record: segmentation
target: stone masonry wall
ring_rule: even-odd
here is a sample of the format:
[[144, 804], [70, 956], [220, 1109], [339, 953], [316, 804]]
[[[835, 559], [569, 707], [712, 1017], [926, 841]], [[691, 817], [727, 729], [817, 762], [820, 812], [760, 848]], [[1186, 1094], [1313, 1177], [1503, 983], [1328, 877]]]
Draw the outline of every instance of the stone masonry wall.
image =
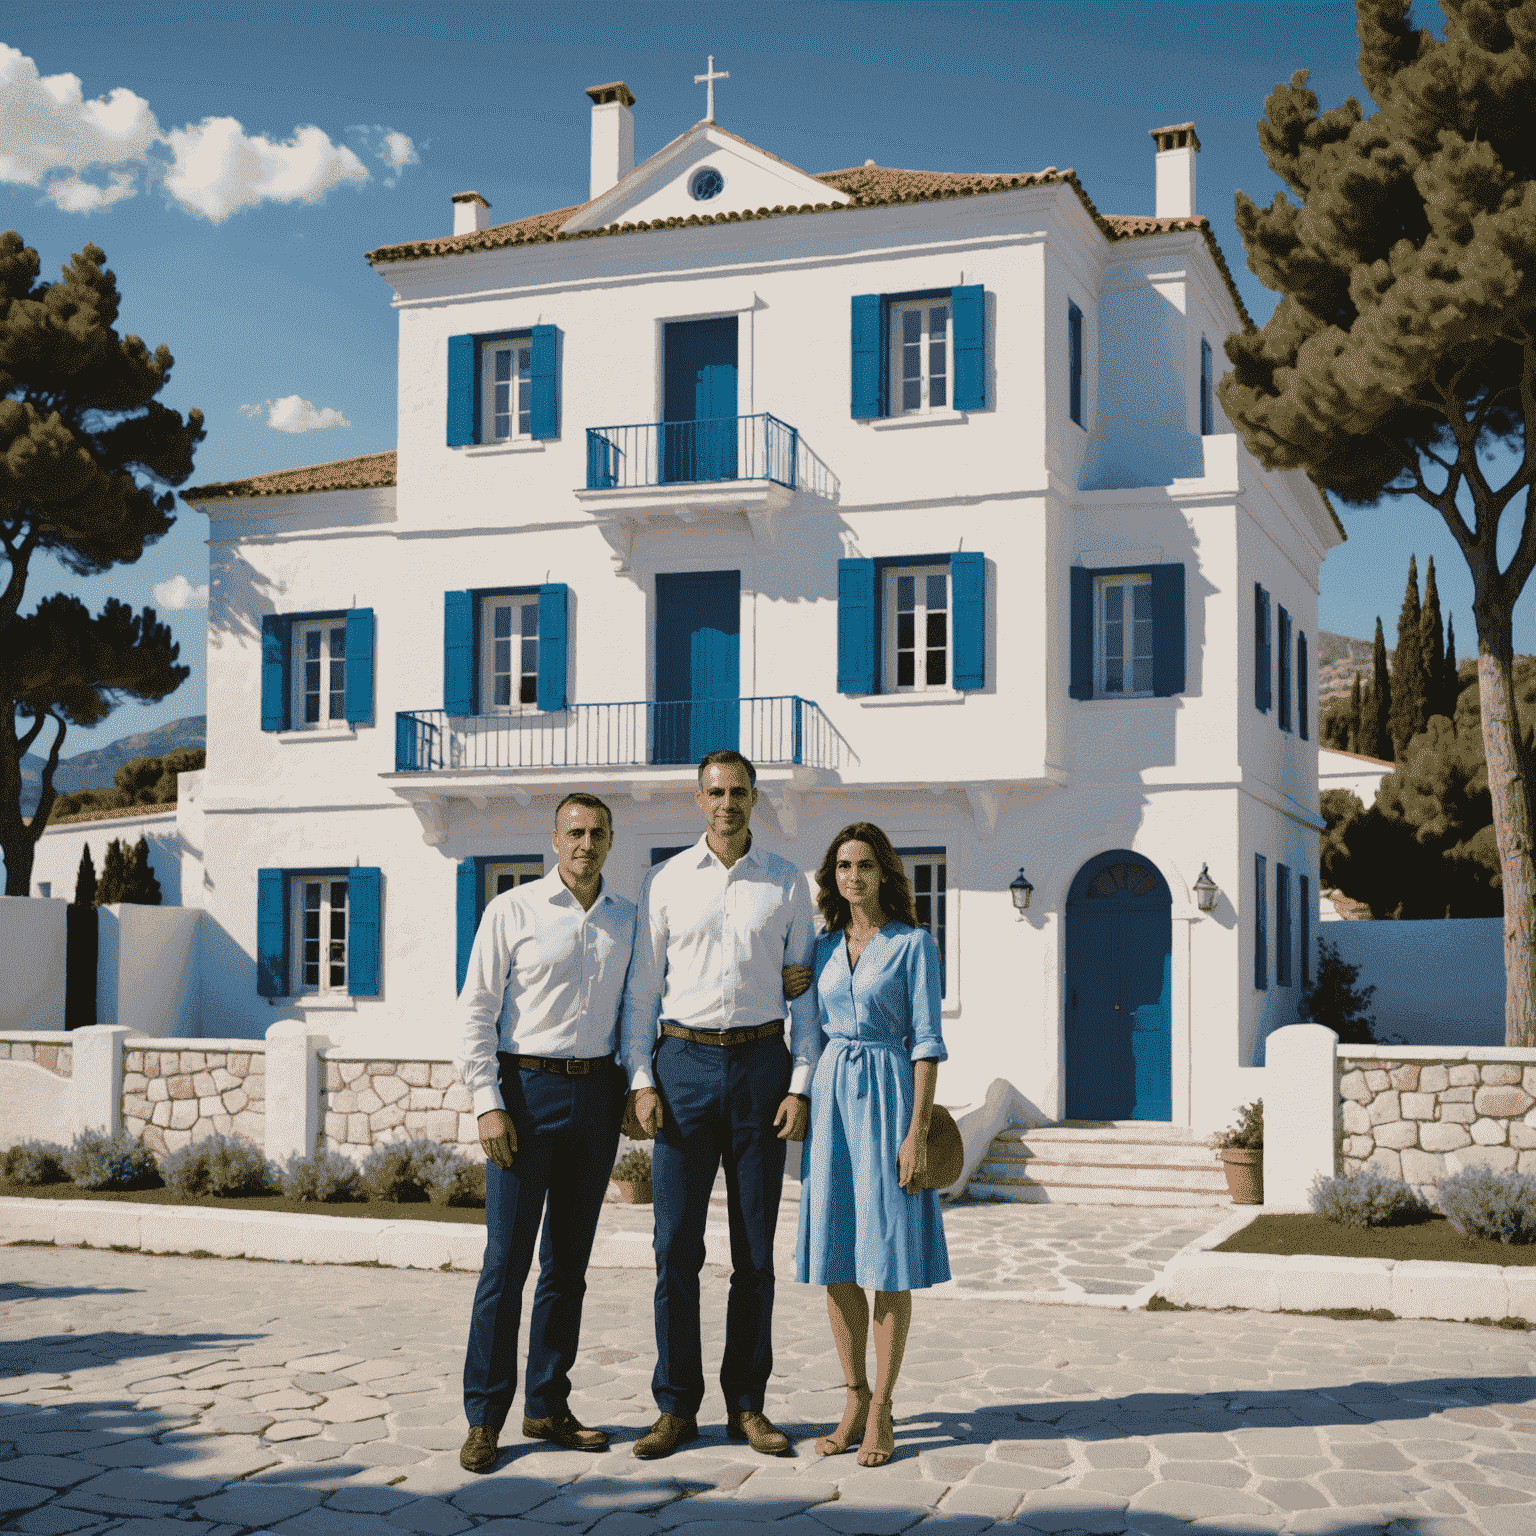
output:
[[30, 1062], [58, 1076], [68, 1078], [72, 1076], [72, 1046], [0, 1041], [0, 1060], [9, 1060], [19, 1062]]
[[262, 1051], [245, 1052], [131, 1049], [125, 1052], [123, 1086], [123, 1125], [130, 1136], [142, 1135], [147, 1145], [160, 1157], [217, 1133], [241, 1137], [261, 1149], [265, 1144], [265, 1057]]
[[1502, 1171], [1536, 1172], [1536, 1063], [1458, 1059], [1393, 1060], [1385, 1056], [1353, 1060], [1339, 1052], [1339, 1088], [1344, 1173], [1353, 1173], [1370, 1164], [1417, 1187], [1428, 1197], [1437, 1181], [1473, 1165]]
[[359, 1157], [377, 1143], [426, 1136], [474, 1157], [481, 1156], [472, 1096], [460, 1082], [451, 1062], [437, 1061], [325, 1059], [321, 1087], [323, 1124], [322, 1145]]

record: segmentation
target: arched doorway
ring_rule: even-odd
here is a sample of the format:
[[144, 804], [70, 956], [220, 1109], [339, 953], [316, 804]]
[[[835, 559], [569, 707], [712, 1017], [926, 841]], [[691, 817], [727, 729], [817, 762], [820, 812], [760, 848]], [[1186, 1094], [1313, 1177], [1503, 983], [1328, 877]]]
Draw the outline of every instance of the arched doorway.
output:
[[1068, 895], [1066, 935], [1066, 1112], [1069, 1119], [1171, 1121], [1171, 893], [1160, 872], [1144, 857], [1118, 849], [1088, 860], [1074, 879]]

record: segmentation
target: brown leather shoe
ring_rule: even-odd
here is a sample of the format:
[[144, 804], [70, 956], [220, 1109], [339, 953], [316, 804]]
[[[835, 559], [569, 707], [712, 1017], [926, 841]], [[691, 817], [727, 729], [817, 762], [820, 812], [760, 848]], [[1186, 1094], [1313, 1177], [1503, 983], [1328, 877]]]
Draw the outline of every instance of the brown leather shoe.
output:
[[633, 1454], [640, 1459], [657, 1459], [671, 1454], [680, 1444], [698, 1438], [696, 1417], [685, 1418], [662, 1412], [649, 1432], [633, 1445]]
[[753, 1450], [765, 1455], [780, 1456], [791, 1450], [788, 1436], [778, 1429], [760, 1412], [752, 1410], [733, 1410], [728, 1413], [727, 1432], [731, 1439], [745, 1440]]
[[608, 1448], [609, 1436], [602, 1430], [589, 1428], [581, 1424], [567, 1408], [563, 1409], [547, 1418], [537, 1419], [523, 1418], [522, 1431], [525, 1437], [546, 1440], [562, 1448], [587, 1451], [602, 1451]]
[[470, 1472], [483, 1473], [490, 1471], [495, 1466], [498, 1456], [498, 1441], [499, 1431], [483, 1426], [472, 1426], [461, 1449], [459, 1458], [461, 1467]]

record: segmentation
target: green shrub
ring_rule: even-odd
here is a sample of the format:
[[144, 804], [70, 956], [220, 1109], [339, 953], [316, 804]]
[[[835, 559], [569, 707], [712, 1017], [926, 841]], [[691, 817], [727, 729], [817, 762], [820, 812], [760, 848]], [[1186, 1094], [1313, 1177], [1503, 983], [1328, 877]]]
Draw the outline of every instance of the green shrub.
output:
[[9, 1147], [0, 1158], [0, 1171], [6, 1180], [14, 1185], [26, 1187], [43, 1185], [65, 1181], [68, 1177], [64, 1165], [66, 1149], [58, 1144], [30, 1140]]
[[432, 1203], [440, 1205], [463, 1206], [485, 1206], [485, 1163], [470, 1159], [455, 1149], [433, 1144], [418, 1152], [415, 1162], [416, 1176]]
[[436, 1144], [419, 1138], [385, 1143], [375, 1146], [363, 1163], [360, 1172], [360, 1184], [370, 1199], [397, 1202], [419, 1202], [427, 1197], [426, 1183], [440, 1148]]
[[361, 1181], [357, 1167], [346, 1156], [320, 1149], [308, 1157], [292, 1156], [281, 1174], [284, 1193], [297, 1200], [325, 1203], [336, 1203], [355, 1200], [361, 1197]]
[[636, 1148], [627, 1152], [616, 1162], [611, 1175], [611, 1179], [639, 1183], [650, 1183], [652, 1179], [652, 1162], [650, 1154], [643, 1149]]
[[1391, 1177], [1372, 1167], [1367, 1167], [1352, 1175], [1314, 1178], [1310, 1193], [1312, 1211], [1332, 1221], [1349, 1227], [1362, 1228], [1410, 1224], [1428, 1219], [1434, 1211], [1404, 1180]]
[[1500, 1241], [1509, 1245], [1536, 1242], [1536, 1176], [1511, 1171], [1502, 1173], [1474, 1166], [1442, 1180], [1437, 1189], [1439, 1202], [1452, 1226], [1462, 1235]]
[[140, 1138], [131, 1138], [125, 1131], [109, 1138], [98, 1131], [87, 1131], [76, 1137], [65, 1156], [64, 1168], [76, 1186], [81, 1188], [126, 1190], [159, 1187], [162, 1182], [154, 1155]]
[[167, 1157], [159, 1170], [165, 1185], [180, 1197], [256, 1195], [272, 1191], [276, 1183], [274, 1173], [261, 1151], [246, 1141], [216, 1133], [211, 1137], [178, 1150]]
[[1233, 1148], [1260, 1150], [1264, 1147], [1263, 1101], [1260, 1099], [1238, 1108], [1239, 1120], [1224, 1131], [1214, 1133], [1206, 1143], [1214, 1149]]

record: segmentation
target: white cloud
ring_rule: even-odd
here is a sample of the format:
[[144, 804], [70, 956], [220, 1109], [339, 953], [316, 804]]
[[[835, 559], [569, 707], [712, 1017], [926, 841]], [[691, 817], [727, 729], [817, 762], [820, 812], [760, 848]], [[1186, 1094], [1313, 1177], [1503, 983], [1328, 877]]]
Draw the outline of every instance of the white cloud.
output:
[[166, 580], [155, 584], [152, 590], [157, 608], [168, 611], [205, 609], [208, 605], [209, 587], [206, 583], [194, 586], [184, 575], [178, 574]]
[[272, 429], [289, 433], [301, 433], [332, 428], [349, 428], [351, 424], [340, 411], [329, 407], [318, 409], [311, 403], [294, 394], [289, 396], [238, 407], [241, 414], [255, 418], [265, 410], [267, 414], [267, 425]]
[[[213, 116], [181, 128], [162, 131], [147, 101], [123, 86], [86, 101], [80, 79], [71, 73], [42, 77], [34, 60], [0, 43], [0, 182], [36, 187], [62, 211], [89, 213], [136, 194], [141, 173], [160, 179], [173, 200], [184, 209], [218, 223], [241, 209], [267, 202], [320, 202], [335, 186], [359, 186], [374, 179], [358, 154], [314, 126], [299, 126], [286, 141], [248, 132], [231, 116]], [[410, 137], [378, 124], [365, 130], [364, 150], [384, 163], [384, 185], [394, 187], [404, 167], [420, 160]], [[112, 168], [105, 183], [81, 175], [92, 167]], [[170, 148], [171, 165], [150, 154], [156, 145]]]

